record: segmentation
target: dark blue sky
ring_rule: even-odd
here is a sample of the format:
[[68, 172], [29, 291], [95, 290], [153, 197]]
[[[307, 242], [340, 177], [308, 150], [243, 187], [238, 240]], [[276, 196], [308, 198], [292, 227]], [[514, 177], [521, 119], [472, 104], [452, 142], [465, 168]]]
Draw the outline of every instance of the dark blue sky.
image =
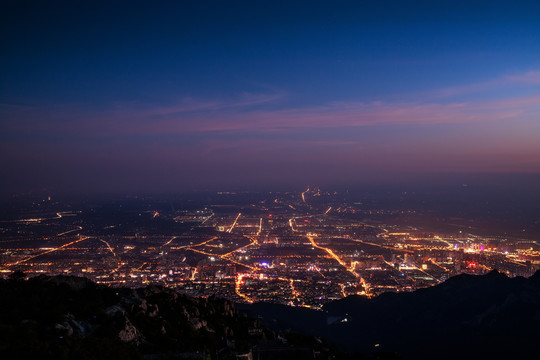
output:
[[297, 186], [307, 183], [358, 184], [444, 174], [509, 173], [540, 173], [540, 3], [536, 1], [300, 1], [291, 2], [267, 1], [90, 2], [37, 2], [11, 1], [0, 12], [2, 55], [0, 59], [0, 165], [6, 170], [0, 184], [6, 193], [45, 188], [60, 191], [180, 191], [203, 188]]

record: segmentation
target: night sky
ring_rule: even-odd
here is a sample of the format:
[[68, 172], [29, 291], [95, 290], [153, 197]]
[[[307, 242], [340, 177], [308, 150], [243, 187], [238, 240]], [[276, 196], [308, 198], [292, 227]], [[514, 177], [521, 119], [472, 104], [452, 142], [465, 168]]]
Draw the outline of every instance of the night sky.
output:
[[302, 188], [306, 184], [359, 186], [368, 184], [471, 174], [540, 174], [540, 1], [526, 1], [220, 1], [68, 1], [3, 2], [0, 12], [1, 41], [0, 72], [0, 184], [3, 194], [44, 189], [62, 192], [174, 192], [210, 189]]

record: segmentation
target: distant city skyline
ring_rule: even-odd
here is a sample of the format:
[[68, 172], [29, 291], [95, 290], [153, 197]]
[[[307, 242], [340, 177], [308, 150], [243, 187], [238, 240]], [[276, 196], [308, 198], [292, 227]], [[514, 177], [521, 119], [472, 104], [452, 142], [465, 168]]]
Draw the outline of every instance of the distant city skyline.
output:
[[1, 14], [3, 56], [0, 63], [0, 164], [3, 170], [0, 185], [4, 194], [47, 188], [61, 192], [149, 192], [198, 190], [222, 188], [297, 187], [307, 184], [352, 184], [395, 183], [424, 178], [473, 177], [479, 174], [540, 175], [540, 3], [533, 1], [457, 1], [371, 2], [365, 1], [255, 2], [185, 1], [154, 4], [143, 2], [60, 4], [11, 2]]

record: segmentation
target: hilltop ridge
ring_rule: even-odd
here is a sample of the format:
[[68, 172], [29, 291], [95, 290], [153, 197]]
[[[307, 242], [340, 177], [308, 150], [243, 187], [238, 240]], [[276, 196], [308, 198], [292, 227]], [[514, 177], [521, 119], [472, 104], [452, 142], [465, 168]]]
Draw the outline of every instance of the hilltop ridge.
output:
[[0, 329], [0, 354], [16, 358], [83, 359], [165, 359], [182, 358], [207, 359], [231, 359], [250, 354], [260, 359], [361, 359], [367, 356], [377, 358], [428, 359], [475, 358], [509, 359], [530, 357], [536, 350], [536, 341], [540, 333], [540, 271], [528, 278], [510, 278], [496, 270], [484, 275], [457, 275], [438, 285], [408, 293], [386, 293], [371, 299], [354, 296], [328, 303], [322, 311], [266, 303], [238, 304], [212, 296], [205, 298], [195, 298], [179, 294], [172, 289], [156, 285], [138, 289], [114, 288], [98, 285], [87, 279], [67, 276], [40, 276], [27, 280], [14, 276], [8, 280], [0, 280]]
[[438, 285], [407, 293], [384, 293], [372, 299], [358, 296], [352, 296], [326, 304], [323, 313], [306, 310], [285, 309], [269, 304], [256, 304], [246, 307], [248, 311], [263, 318], [263, 322], [279, 327], [323, 336], [344, 350], [351, 352], [360, 351], [366, 353], [376, 350], [394, 352], [404, 359], [428, 359], [475, 358], [510, 359], [530, 356], [537, 351], [536, 342], [540, 332], [540, 270], [529, 278], [518, 277], [510, 278], [496, 270], [483, 275], [473, 275], [463, 274], [453, 277]]
[[314, 359], [314, 352], [318, 353], [320, 359], [326, 359], [338, 352], [330, 348], [319, 339], [291, 334], [279, 334], [270, 330], [258, 321], [238, 313], [234, 303], [214, 296], [196, 298], [179, 294], [173, 289], [155, 285], [137, 289], [115, 288], [98, 285], [85, 278], [66, 276], [40, 276], [24, 280], [20, 273], [7, 280], [0, 280], [0, 343], [0, 354], [2, 358], [32, 359], [131, 359], [229, 359], [256, 354], [262, 359], [272, 358], [281, 359]]

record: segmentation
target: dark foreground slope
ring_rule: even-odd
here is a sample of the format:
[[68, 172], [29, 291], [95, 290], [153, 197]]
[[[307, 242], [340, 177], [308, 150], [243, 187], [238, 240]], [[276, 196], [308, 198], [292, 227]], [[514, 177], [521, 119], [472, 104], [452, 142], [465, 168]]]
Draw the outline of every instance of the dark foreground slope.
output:
[[347, 351], [359, 351], [366, 354], [378, 349], [393, 352], [406, 359], [524, 359], [540, 357], [540, 271], [530, 278], [509, 278], [503, 274], [494, 271], [482, 276], [458, 275], [439, 285], [409, 293], [387, 293], [370, 300], [354, 296], [326, 304], [325, 313], [314, 312], [304, 309], [296, 311], [266, 304], [255, 304], [247, 309], [253, 315], [259, 314], [267, 324], [320, 335]]
[[[373, 299], [351, 297], [327, 304], [324, 312], [269, 304], [241, 305], [239, 314], [235, 305], [226, 300], [215, 298], [193, 298], [180, 295], [170, 289], [155, 286], [134, 290], [103, 287], [81, 278], [61, 277], [40, 277], [25, 280], [0, 280], [0, 358], [97, 359], [175, 359], [191, 357], [201, 359], [236, 359], [238, 355], [251, 353], [254, 359], [297, 359], [362, 358], [344, 354], [327, 345], [325, 341], [308, 335], [322, 336], [351, 354], [357, 352], [376, 358], [396, 354], [403, 359], [536, 359], [540, 353], [540, 272], [529, 278], [510, 278], [496, 272], [481, 276], [459, 275], [442, 284], [410, 293], [387, 293]], [[252, 317], [242, 316], [243, 311], [250, 313]]]
[[540, 334], [540, 272], [530, 278], [510, 278], [494, 271], [483, 276], [461, 275], [450, 279], [441, 285], [405, 294], [385, 294], [369, 302], [359, 299], [351, 298], [328, 305], [327, 310], [335, 314], [349, 314], [350, 321], [329, 326], [332, 338], [346, 348], [374, 346], [374, 344], [397, 350], [405, 355], [429, 357], [433, 354], [440, 354], [441, 358], [465, 357], [496, 358], [514, 358], [519, 355], [523, 356], [540, 355], [537, 339]]
[[18, 279], [0, 280], [0, 358], [5, 359], [209, 359], [232, 359], [251, 353], [261, 359], [314, 359], [316, 353], [320, 359], [332, 358], [340, 353], [325, 346], [323, 342], [316, 338], [287, 334], [282, 337], [263, 326], [258, 321], [239, 314], [231, 301], [215, 298], [193, 298], [181, 295], [170, 289], [154, 286], [139, 289], [111, 288], [97, 285], [84, 278], [43, 276], [25, 280]]

